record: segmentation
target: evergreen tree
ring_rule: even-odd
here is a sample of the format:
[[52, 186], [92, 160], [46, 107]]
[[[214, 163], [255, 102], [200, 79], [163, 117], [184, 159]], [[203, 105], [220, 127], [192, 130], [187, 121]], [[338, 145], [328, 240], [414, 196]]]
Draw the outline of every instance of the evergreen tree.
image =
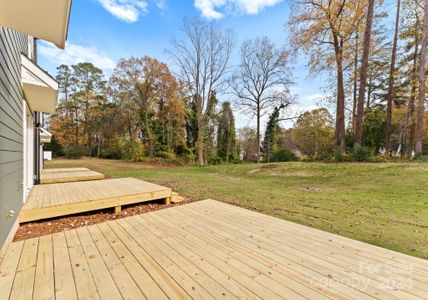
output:
[[238, 159], [238, 151], [234, 117], [230, 102], [224, 102], [222, 108], [221, 115], [220, 113], [219, 119], [217, 137], [217, 155], [225, 161], [232, 161]]
[[279, 121], [280, 111], [285, 107], [283, 105], [274, 108], [274, 110], [270, 116], [267, 125], [265, 132], [264, 140], [262, 144], [263, 150], [266, 157], [269, 162], [272, 154], [272, 153], [278, 150], [279, 142], [280, 135], [281, 129], [279, 125]]

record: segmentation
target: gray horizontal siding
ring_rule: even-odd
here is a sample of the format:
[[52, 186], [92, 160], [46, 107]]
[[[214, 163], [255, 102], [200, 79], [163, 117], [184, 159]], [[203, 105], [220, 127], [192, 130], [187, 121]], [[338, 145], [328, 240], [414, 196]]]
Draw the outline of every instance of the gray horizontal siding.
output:
[[[0, 246], [3, 244], [17, 218], [19, 212], [22, 206], [23, 192], [23, 97], [21, 83], [21, 53], [28, 55], [28, 44], [26, 35], [2, 28], [0, 30]], [[11, 210], [16, 212], [14, 218], [6, 218], [5, 216]]]

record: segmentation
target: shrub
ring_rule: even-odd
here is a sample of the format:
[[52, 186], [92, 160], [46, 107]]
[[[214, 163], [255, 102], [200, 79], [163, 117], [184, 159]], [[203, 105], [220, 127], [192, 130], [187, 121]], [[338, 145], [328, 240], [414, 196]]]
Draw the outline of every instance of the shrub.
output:
[[352, 154], [352, 160], [355, 162], [364, 162], [369, 161], [371, 153], [371, 149], [367, 147], [362, 146], [357, 149], [354, 150]]
[[209, 160], [209, 164], [212, 165], [219, 165], [224, 164], [223, 158], [219, 156], [212, 156]]
[[173, 162], [177, 160], [177, 157], [175, 153], [166, 151], [160, 151], [162, 152], [157, 152], [156, 155], [158, 157], [165, 159], [165, 160]]
[[144, 161], [145, 157], [145, 149], [143, 144], [140, 140], [129, 138], [121, 138], [119, 141], [120, 157], [124, 160], [139, 162]]
[[188, 148], [184, 150], [182, 156], [181, 154], [181, 159], [184, 164], [194, 164], [196, 161], [197, 157], [195, 153], [194, 152], [194, 148]]
[[66, 158], [77, 159], [81, 157], [85, 154], [85, 150], [84, 150], [83, 146], [77, 145], [70, 145], [70, 146], [66, 148], [65, 153]]
[[273, 152], [271, 156], [271, 162], [280, 162], [297, 161], [298, 159], [294, 153], [290, 150], [286, 148], [282, 148], [284, 149], [280, 149]]
[[107, 159], [120, 159], [121, 157], [120, 152], [118, 149], [112, 148], [108, 148], [106, 149], [102, 149], [100, 152], [100, 158]]

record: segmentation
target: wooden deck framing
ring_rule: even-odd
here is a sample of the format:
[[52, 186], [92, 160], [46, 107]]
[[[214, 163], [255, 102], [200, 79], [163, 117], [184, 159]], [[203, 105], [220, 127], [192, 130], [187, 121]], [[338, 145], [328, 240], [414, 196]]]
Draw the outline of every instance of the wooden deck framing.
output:
[[73, 168], [71, 169], [51, 169], [43, 170], [41, 174], [40, 183], [43, 184], [62, 183], [71, 182], [86, 181], [103, 179], [106, 177], [102, 174], [85, 168]]
[[13, 243], [0, 260], [0, 299], [81, 299], [85, 298], [106, 299], [186, 299], [190, 298], [207, 299], [418, 299], [428, 299], [428, 265], [427, 261], [317, 230], [211, 200], [186, 205], [37, 238]]
[[28, 200], [21, 211], [19, 221], [21, 223], [56, 217], [108, 208], [115, 208], [116, 212], [120, 211], [121, 206], [155, 200], [166, 199], [167, 203], [171, 200], [172, 192], [170, 188], [161, 186], [133, 178], [121, 178], [119, 179], [111, 179], [92, 181], [76, 182], [42, 185], [34, 186], [31, 192]]

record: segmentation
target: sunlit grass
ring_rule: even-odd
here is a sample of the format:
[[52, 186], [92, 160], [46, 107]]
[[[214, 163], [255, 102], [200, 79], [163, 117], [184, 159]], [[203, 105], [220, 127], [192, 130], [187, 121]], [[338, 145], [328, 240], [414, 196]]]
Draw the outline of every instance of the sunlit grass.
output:
[[276, 168], [265, 168], [260, 165], [252, 164], [199, 167], [168, 167], [93, 159], [81, 160], [60, 160], [47, 163], [49, 167], [65, 167], [84, 166], [102, 172], [111, 177], [134, 177], [168, 186], [185, 196], [200, 199], [210, 198], [252, 209], [271, 215], [366, 242], [428, 259], [428, 163], [338, 164], [304, 163], [297, 162], [278, 164]]

